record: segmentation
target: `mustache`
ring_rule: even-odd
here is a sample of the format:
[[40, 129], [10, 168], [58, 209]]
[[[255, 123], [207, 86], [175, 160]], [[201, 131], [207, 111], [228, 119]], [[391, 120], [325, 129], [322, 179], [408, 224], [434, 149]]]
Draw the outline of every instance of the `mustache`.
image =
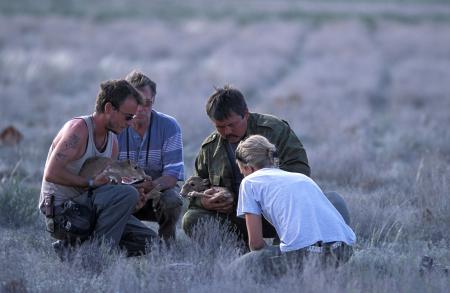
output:
[[228, 140], [231, 138], [240, 138], [238, 136], [234, 135], [227, 135], [226, 138]]

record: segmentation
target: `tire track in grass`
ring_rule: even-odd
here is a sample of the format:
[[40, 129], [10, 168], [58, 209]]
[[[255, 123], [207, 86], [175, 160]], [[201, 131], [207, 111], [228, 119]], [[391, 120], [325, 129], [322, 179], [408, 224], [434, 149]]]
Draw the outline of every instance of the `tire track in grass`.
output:
[[[293, 52], [284, 58], [284, 65], [280, 68], [273, 74], [271, 79], [266, 80], [257, 87], [250, 89], [246, 94], [247, 98], [252, 104], [257, 105], [262, 102], [267, 93], [271, 91], [278, 84], [290, 75], [301, 67], [304, 60], [303, 50], [307, 41], [309, 36], [315, 31], [320, 28], [320, 23], [313, 22], [301, 23], [299, 21], [298, 25], [304, 25], [298, 36], [294, 48], [289, 51]], [[285, 21], [288, 22], [293, 22], [291, 21]]]

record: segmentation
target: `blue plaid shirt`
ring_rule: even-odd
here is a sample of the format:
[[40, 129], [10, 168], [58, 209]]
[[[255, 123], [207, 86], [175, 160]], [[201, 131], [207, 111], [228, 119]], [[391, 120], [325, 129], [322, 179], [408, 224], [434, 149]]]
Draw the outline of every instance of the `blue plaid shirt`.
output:
[[[150, 175], [154, 179], [158, 178], [164, 175], [175, 177], [180, 181], [184, 181], [184, 169], [183, 156], [182, 137], [181, 130], [176, 120], [171, 116], [152, 110], [151, 119], [151, 130], [146, 132], [143, 138], [130, 126], [118, 135], [119, 151], [119, 160], [125, 160], [128, 158], [136, 163], [145, 170], [146, 174]], [[151, 133], [149, 150], [147, 155], [147, 144], [149, 132]], [[127, 136], [128, 138], [128, 150], [127, 147]]]

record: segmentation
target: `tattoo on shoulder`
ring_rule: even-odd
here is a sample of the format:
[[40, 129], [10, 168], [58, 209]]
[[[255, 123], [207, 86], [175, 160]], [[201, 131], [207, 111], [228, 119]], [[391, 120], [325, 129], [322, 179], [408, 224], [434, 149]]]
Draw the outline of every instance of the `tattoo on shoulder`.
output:
[[62, 153], [58, 152], [56, 155], [56, 158], [60, 160], [63, 160], [68, 156]]
[[76, 149], [76, 147], [78, 144], [80, 140], [80, 138], [75, 134], [74, 134], [70, 136], [68, 140], [63, 142], [64, 144], [64, 149]]
[[70, 149], [76, 149], [77, 146], [80, 140], [80, 139], [77, 135], [73, 134], [66, 140], [62, 142], [62, 147], [60, 151], [56, 154], [56, 157], [61, 160], [64, 160], [66, 157], [67, 159], [67, 154], [64, 153]]

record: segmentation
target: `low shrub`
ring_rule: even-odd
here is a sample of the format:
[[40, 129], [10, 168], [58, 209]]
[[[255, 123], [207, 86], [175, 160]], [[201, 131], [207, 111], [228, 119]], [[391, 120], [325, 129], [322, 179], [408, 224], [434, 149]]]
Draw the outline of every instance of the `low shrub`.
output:
[[38, 212], [38, 208], [39, 189], [26, 186], [23, 179], [13, 175], [13, 176], [4, 177], [1, 179], [0, 192], [0, 225], [7, 227], [15, 227], [13, 228], [28, 226], [32, 224], [37, 224], [39, 221]]

